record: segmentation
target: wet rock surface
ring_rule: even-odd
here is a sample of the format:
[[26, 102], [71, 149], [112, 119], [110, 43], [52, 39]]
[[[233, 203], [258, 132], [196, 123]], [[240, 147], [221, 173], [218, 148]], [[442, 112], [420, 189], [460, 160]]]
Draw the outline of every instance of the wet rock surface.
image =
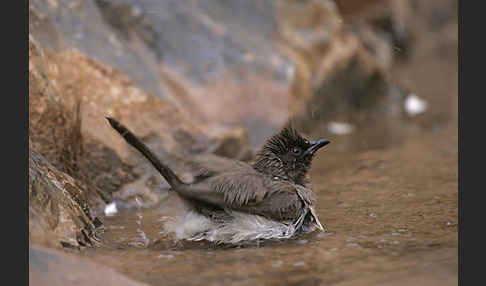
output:
[[35, 152], [30, 151], [29, 157], [29, 241], [57, 248], [65, 247], [78, 249], [82, 246], [93, 246], [99, 239], [97, 235], [103, 230], [103, 224], [98, 218], [93, 216], [86, 197], [86, 190], [81, 186], [71, 177], [57, 170], [51, 165], [41, 156]]

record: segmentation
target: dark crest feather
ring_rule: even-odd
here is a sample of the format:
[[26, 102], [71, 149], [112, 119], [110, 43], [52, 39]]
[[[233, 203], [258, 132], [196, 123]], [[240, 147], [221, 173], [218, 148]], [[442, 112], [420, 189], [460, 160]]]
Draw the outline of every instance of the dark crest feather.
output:
[[269, 138], [262, 148], [262, 152], [269, 151], [275, 154], [282, 154], [289, 151], [292, 147], [296, 146], [306, 146], [306, 141], [297, 131], [297, 130], [290, 126], [285, 126], [281, 131]]

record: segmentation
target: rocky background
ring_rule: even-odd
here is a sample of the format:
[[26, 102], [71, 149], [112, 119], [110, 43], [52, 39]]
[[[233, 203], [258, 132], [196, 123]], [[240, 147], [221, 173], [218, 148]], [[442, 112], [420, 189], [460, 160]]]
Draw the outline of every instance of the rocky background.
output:
[[[311, 136], [346, 133], [346, 128], [400, 120], [407, 115], [403, 103], [411, 88], [405, 80], [392, 80], [390, 75], [394, 66], [421, 60], [415, 44], [418, 39], [440, 37], [444, 46], [458, 38], [441, 37], [457, 28], [457, 1], [375, 0], [309, 0], [303, 1], [277, 0], [220, 1], [170, 0], [29, 0], [29, 244], [61, 249], [96, 246], [98, 234], [104, 230], [99, 218], [109, 203], [118, 202], [118, 206], [130, 208], [136, 205], [135, 196], [142, 198], [143, 206], [150, 206], [165, 198], [167, 186], [144, 159], [129, 147], [107, 124], [105, 116], [113, 116], [136, 133], [184, 178], [190, 176], [184, 165], [184, 156], [222, 156], [251, 161], [254, 152], [270, 134], [288, 122]], [[376, 136], [401, 136], [390, 126], [389, 133]], [[456, 51], [442, 50], [453, 58]], [[427, 116], [435, 116], [433, 107]], [[330, 125], [339, 122], [349, 125]], [[454, 118], [440, 117], [446, 121]]]

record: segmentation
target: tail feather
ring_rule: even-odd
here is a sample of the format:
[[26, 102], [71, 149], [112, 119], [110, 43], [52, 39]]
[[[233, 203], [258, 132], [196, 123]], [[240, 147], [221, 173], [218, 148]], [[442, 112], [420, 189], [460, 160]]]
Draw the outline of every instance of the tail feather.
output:
[[177, 176], [172, 170], [162, 163], [160, 161], [150, 149], [128, 129], [116, 120], [110, 117], [106, 117], [106, 118], [110, 124], [126, 141], [128, 143], [135, 148], [145, 157], [149, 160], [152, 164], [167, 181], [171, 187], [175, 188], [180, 185], [184, 184]]

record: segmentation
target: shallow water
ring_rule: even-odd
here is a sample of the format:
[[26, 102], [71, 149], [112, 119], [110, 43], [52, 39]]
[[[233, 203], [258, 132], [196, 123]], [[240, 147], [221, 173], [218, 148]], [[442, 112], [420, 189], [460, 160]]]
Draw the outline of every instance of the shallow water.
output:
[[[317, 212], [327, 232], [316, 232], [285, 241], [261, 243], [243, 247], [218, 246], [205, 243], [174, 242], [164, 231], [163, 223], [182, 208], [176, 195], [172, 194], [158, 206], [119, 212], [116, 216], [102, 218], [107, 227], [102, 247], [85, 251], [80, 254], [115, 269], [133, 279], [154, 285], [325, 285], [387, 284], [392, 282], [399, 285], [419, 282], [429, 285], [451, 285], [457, 282], [457, 131], [454, 123], [446, 124], [436, 131], [425, 128], [416, 130], [416, 123], [409, 123], [410, 128], [401, 129], [403, 140], [387, 147], [371, 149], [355, 148], [341, 149], [332, 147], [346, 144], [352, 137], [336, 137], [327, 149], [319, 152], [310, 173], [313, 188], [317, 195]], [[366, 131], [360, 132], [360, 138], [365, 138]]]

